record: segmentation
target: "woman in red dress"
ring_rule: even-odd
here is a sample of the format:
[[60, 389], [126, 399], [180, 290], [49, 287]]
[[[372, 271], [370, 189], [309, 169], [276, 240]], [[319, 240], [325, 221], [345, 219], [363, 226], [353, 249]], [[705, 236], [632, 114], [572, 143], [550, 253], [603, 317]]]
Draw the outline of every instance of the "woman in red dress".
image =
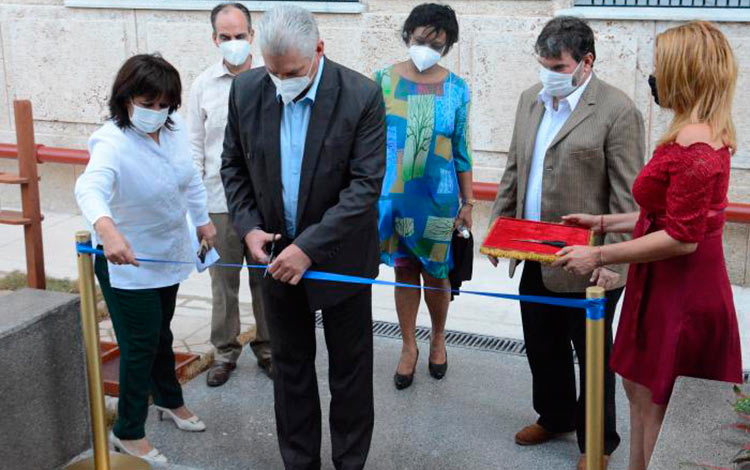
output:
[[611, 359], [611, 367], [622, 376], [630, 403], [631, 431], [630, 470], [645, 470], [650, 460], [676, 378], [681, 375], [738, 383], [742, 381], [740, 341], [731, 288], [724, 260], [722, 238], [729, 181], [730, 159], [736, 148], [736, 138], [731, 116], [732, 101], [737, 75], [737, 66], [731, 49], [724, 35], [710, 23], [694, 22], [665, 31], [657, 36], [655, 56], [655, 77], [648, 79], [658, 104], [675, 112], [671, 126], [633, 185], [633, 194], [641, 209], [640, 213], [601, 215], [575, 214], [565, 217], [565, 222], [589, 227], [598, 232], [633, 233], [633, 240], [601, 247], [565, 247], [555, 265], [578, 274], [584, 274], [606, 264], [631, 263], [620, 321]]

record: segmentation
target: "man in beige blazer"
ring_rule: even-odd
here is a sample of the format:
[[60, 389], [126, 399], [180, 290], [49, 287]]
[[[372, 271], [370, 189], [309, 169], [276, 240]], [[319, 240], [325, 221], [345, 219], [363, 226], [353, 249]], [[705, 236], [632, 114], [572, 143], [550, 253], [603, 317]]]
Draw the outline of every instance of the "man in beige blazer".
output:
[[[506, 167], [492, 211], [492, 220], [499, 216], [554, 222], [571, 213], [602, 214], [636, 211], [631, 192], [632, 183], [643, 164], [645, 145], [643, 118], [633, 103], [623, 92], [597, 78], [593, 71], [596, 57], [593, 30], [582, 20], [570, 17], [556, 17], [545, 26], [536, 42], [541, 82], [525, 91], [519, 101]], [[521, 302], [521, 311], [526, 348], [533, 379], [533, 406], [539, 416], [537, 422], [521, 430], [515, 437], [519, 445], [541, 444], [561, 434], [576, 431], [580, 452], [585, 449], [585, 369], [579, 366], [580, 388], [577, 398], [572, 344], [577, 354], [579, 364], [585, 364], [585, 311]], [[615, 308], [625, 284], [626, 266], [620, 266], [597, 270], [592, 277], [582, 277], [532, 262], [525, 262], [519, 289], [520, 294], [576, 298], [584, 298], [586, 287], [597, 284], [607, 288], [606, 347], [608, 355], [612, 345], [612, 324]], [[615, 374], [607, 367], [605, 378], [605, 455], [610, 456], [621, 440], [615, 428]], [[609, 243], [622, 240], [619, 235], [607, 234], [597, 242]], [[512, 277], [518, 263], [511, 261], [509, 273]], [[577, 468], [586, 469], [582, 455]]]

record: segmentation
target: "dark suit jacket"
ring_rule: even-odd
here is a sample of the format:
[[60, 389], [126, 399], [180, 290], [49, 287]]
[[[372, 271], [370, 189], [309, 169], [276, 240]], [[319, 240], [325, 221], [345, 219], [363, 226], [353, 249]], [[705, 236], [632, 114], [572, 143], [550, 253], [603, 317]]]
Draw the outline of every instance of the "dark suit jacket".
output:
[[[630, 98], [618, 89], [604, 82], [593, 75], [577, 106], [550, 145], [544, 159], [541, 217], [543, 221], [560, 222], [562, 216], [573, 213], [614, 214], [638, 211], [631, 192], [633, 181], [643, 166], [645, 154], [645, 132], [642, 116]], [[523, 218], [527, 185], [538, 129], [545, 111], [544, 105], [536, 99], [543, 85], [537, 84], [524, 92], [519, 100], [514, 129], [505, 169], [492, 210], [491, 221], [500, 216]], [[590, 275], [578, 276], [558, 268], [542, 266], [543, 284], [554, 293], [583, 293], [589, 284]], [[620, 279], [615, 288], [622, 287], [626, 282], [627, 265], [616, 265], [607, 267], [620, 273]], [[620, 234], [608, 234], [597, 244], [623, 241], [627, 236]], [[518, 263], [511, 260], [509, 273], [512, 277]]]
[[[380, 194], [385, 164], [385, 108], [380, 88], [367, 78], [326, 58], [308, 129], [301, 173], [297, 215], [297, 236], [292, 242], [305, 252], [313, 262], [311, 269], [374, 278], [378, 275], [379, 254], [377, 203]], [[231, 89], [221, 171], [231, 217], [241, 238], [258, 226], [269, 233], [286, 234], [283, 210], [280, 155], [280, 129], [282, 105], [277, 99], [274, 85], [264, 67], [243, 73], [235, 79]], [[311, 308], [320, 309], [335, 305], [364, 287], [344, 284], [302, 280]]]

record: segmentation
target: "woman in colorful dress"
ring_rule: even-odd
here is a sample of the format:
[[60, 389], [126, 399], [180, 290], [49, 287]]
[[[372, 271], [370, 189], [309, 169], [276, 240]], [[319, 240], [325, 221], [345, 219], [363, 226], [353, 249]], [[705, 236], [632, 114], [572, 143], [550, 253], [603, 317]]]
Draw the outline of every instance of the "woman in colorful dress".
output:
[[722, 237], [729, 182], [730, 160], [737, 144], [731, 112], [738, 67], [729, 43], [717, 28], [707, 22], [694, 22], [665, 31], [656, 37], [655, 74], [649, 80], [657, 104], [674, 112], [673, 120], [651, 159], [634, 183], [633, 194], [641, 209], [640, 213], [597, 216], [577, 214], [566, 217], [567, 222], [594, 228], [598, 232], [633, 233], [634, 240], [602, 247], [571, 247], [561, 250], [557, 265], [581, 275], [605, 264], [631, 263], [622, 313], [611, 359], [612, 368], [622, 376], [630, 403], [631, 433], [630, 470], [645, 470], [648, 466], [676, 378], [680, 375], [738, 383], [742, 381], [740, 341], [731, 288], [724, 260]]
[[[469, 117], [470, 95], [468, 86], [462, 79], [438, 64], [458, 39], [458, 25], [455, 13], [448, 5], [424, 4], [413, 9], [403, 26], [402, 37], [409, 50], [410, 59], [377, 72], [374, 79], [382, 88], [386, 105], [387, 143], [386, 174], [379, 206], [380, 218], [381, 261], [394, 267], [397, 282], [446, 290], [424, 290], [424, 298], [431, 316], [432, 330], [429, 359], [429, 373], [436, 379], [442, 379], [447, 369], [447, 355], [445, 345], [445, 326], [450, 297], [448, 275], [453, 265], [451, 241], [454, 230], [471, 229], [473, 208], [471, 151], [469, 140]], [[394, 378], [395, 387], [400, 390], [411, 385], [418, 359], [415, 329], [422, 292], [418, 289], [396, 287], [395, 300], [403, 341], [400, 359]]]

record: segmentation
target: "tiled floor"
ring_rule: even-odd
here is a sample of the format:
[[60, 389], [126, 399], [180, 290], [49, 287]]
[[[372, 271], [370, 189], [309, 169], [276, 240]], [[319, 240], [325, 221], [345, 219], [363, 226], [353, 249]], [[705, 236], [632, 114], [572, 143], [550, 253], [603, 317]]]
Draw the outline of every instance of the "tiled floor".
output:
[[[212, 351], [212, 346], [210, 342], [211, 324], [211, 307], [210, 298], [205, 298], [193, 296], [180, 296], [172, 323], [172, 330], [174, 337], [173, 348], [177, 351], [203, 355]], [[240, 320], [242, 333], [255, 331], [255, 323], [250, 303], [240, 303]], [[100, 323], [100, 341], [116, 342], [111, 320], [105, 320]]]

